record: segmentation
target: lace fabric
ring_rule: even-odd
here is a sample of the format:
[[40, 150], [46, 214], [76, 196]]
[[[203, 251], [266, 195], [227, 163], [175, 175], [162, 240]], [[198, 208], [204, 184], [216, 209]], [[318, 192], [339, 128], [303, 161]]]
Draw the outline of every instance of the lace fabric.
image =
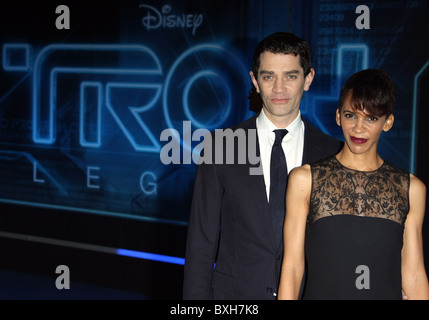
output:
[[312, 182], [312, 190], [310, 200], [310, 212], [308, 216], [307, 225], [309, 226], [319, 219], [324, 217], [343, 214], [370, 217], [384, 218], [399, 223], [403, 228], [409, 208], [409, 174], [387, 161], [378, 169], [374, 171], [359, 171], [347, 168], [340, 163], [335, 156], [311, 164]]

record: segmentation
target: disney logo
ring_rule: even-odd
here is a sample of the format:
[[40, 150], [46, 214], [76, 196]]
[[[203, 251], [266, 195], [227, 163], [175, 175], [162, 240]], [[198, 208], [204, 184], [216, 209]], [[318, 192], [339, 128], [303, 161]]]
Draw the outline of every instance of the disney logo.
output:
[[203, 14], [170, 14], [173, 8], [169, 5], [164, 5], [160, 11], [153, 7], [145, 4], [142, 4], [138, 7], [145, 10], [145, 14], [141, 20], [143, 25], [148, 31], [154, 29], [161, 28], [187, 28], [192, 29], [192, 35], [195, 35], [196, 29], [202, 24], [203, 20]]

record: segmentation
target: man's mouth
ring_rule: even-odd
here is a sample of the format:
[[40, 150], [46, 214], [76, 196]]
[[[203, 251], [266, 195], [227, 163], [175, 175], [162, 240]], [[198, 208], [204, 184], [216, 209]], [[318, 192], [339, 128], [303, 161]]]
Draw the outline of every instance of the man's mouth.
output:
[[291, 99], [285, 98], [275, 98], [271, 99], [272, 103], [277, 104], [284, 104], [288, 103]]

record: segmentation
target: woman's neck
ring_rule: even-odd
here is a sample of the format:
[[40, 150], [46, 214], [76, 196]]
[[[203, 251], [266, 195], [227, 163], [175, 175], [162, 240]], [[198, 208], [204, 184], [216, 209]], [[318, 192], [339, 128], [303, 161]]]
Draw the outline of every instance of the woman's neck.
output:
[[360, 171], [372, 171], [376, 170], [381, 167], [384, 161], [379, 155], [376, 151], [359, 154], [352, 153], [349, 148], [345, 145], [341, 151], [336, 155], [337, 160], [343, 165], [348, 168]]

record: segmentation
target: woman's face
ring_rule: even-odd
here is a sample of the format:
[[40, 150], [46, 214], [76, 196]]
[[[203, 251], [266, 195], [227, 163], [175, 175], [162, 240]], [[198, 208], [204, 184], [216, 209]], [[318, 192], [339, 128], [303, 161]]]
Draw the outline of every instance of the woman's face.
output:
[[342, 128], [345, 140], [345, 142], [351, 151], [356, 154], [362, 154], [374, 150], [376, 152], [379, 139], [382, 132], [390, 130], [394, 121], [393, 113], [387, 117], [385, 116], [378, 116], [370, 115], [358, 110], [354, 109], [351, 99], [351, 92], [349, 92], [341, 109], [337, 109], [336, 116], [337, 124]]

